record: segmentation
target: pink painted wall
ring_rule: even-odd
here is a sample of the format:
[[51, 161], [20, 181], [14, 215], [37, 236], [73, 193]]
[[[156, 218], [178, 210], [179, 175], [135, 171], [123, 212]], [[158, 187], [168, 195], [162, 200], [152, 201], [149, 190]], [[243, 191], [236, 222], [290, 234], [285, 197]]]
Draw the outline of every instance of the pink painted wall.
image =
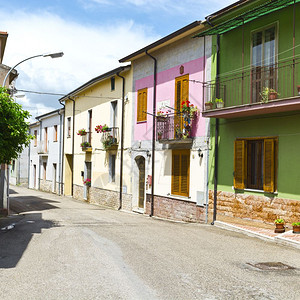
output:
[[[193, 80], [203, 82], [203, 57], [195, 60], [182, 64], [157, 74], [157, 82], [156, 99], [157, 103], [161, 101], [168, 100], [170, 101], [170, 106], [174, 108], [175, 92], [175, 78], [188, 74], [189, 74], [189, 99], [191, 103], [197, 106], [200, 111], [202, 110], [202, 84], [191, 82]], [[134, 138], [136, 140], [152, 140], [152, 128], [153, 120], [151, 115], [147, 115], [147, 122], [136, 123], [137, 115], [137, 105], [135, 105], [135, 118], [134, 125], [135, 123]], [[135, 81], [135, 103], [137, 103], [137, 91], [144, 88], [148, 88], [147, 111], [152, 114], [153, 104], [153, 76], [149, 76]], [[205, 121], [199, 113], [195, 129], [193, 132], [194, 136], [205, 136]], [[184, 73], [180, 75], [180, 66], [184, 65]]]

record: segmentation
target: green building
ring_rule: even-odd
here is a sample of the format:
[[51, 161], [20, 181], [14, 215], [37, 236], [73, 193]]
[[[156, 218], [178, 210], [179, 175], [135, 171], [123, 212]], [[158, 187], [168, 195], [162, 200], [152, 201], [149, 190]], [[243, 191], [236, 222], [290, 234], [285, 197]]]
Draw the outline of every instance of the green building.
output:
[[272, 223], [277, 218], [284, 218], [287, 224], [300, 220], [300, 1], [278, 0], [274, 1], [242, 0], [207, 17], [205, 23], [212, 27], [196, 37], [205, 39], [209, 35], [213, 35], [213, 43], [214, 55], [213, 59], [215, 76], [213, 81], [204, 83], [205, 103], [203, 103], [203, 115], [211, 120], [210, 134], [209, 197], [215, 220], [217, 215], [225, 215], [233, 217], [250, 219]]

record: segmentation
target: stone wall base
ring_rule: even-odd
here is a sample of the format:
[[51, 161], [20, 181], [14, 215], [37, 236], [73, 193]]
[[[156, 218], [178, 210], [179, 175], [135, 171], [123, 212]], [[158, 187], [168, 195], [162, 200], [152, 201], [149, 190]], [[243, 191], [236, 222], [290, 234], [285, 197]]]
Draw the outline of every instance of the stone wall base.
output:
[[[84, 187], [82, 186], [74, 185], [73, 188], [73, 197], [79, 200], [87, 201], [87, 202], [115, 209], [119, 209], [119, 192], [115, 191], [107, 190], [99, 188], [93, 187], [89, 187], [87, 200], [84, 199]], [[129, 194], [124, 194], [123, 192], [122, 197], [122, 210], [124, 210], [131, 211], [132, 207], [131, 204], [132, 200], [132, 196]]]
[[[158, 196], [154, 196], [154, 210], [153, 215], [161, 218], [180, 221], [191, 222], [196, 222], [203, 223], [205, 220], [205, 208], [196, 205], [196, 203], [179, 199], [168, 197]], [[146, 200], [146, 207], [145, 214], [150, 214], [151, 210], [151, 195], [147, 193]]]
[[[217, 196], [217, 216], [220, 215], [264, 222], [273, 224], [275, 219], [279, 218], [283, 218], [286, 223], [299, 222], [300, 218], [300, 201], [298, 200], [284, 199], [282, 198], [253, 195], [249, 195], [241, 193], [237, 193], [218, 191]], [[214, 194], [211, 189], [209, 192], [209, 212], [213, 212], [213, 198]]]

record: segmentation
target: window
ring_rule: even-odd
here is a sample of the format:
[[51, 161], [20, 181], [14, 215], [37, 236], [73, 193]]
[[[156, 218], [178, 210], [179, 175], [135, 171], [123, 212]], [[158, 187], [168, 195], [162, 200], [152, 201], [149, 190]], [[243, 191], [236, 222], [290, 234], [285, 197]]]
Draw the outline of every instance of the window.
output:
[[243, 189], [247, 188], [252, 189], [262, 190], [266, 192], [275, 192], [276, 188], [276, 172], [277, 150], [278, 139], [270, 137], [271, 138], [243, 139], [238, 139], [235, 141], [234, 152], [234, 187], [237, 189]]
[[276, 90], [276, 40], [276, 28], [273, 24], [273, 26], [264, 30], [256, 32], [252, 34], [252, 70], [251, 74], [252, 80], [252, 102], [259, 102], [261, 99], [260, 92], [266, 87]]
[[115, 168], [116, 156], [117, 155], [113, 154], [109, 156], [109, 181], [111, 182], [115, 182]]
[[46, 126], [44, 129], [44, 149], [47, 154], [48, 148], [48, 129]]
[[67, 137], [71, 137], [71, 117], [68, 117], [67, 120]]
[[34, 147], [38, 146], [37, 145], [37, 130], [34, 130]]
[[90, 144], [92, 144], [92, 139], [91, 135], [92, 129], [92, 110], [88, 110], [88, 132], [87, 139]]
[[172, 153], [172, 172], [171, 193], [174, 195], [186, 196], [187, 198], [189, 195], [189, 177], [190, 155], [190, 150], [173, 150]]
[[111, 91], [114, 91], [115, 89], [115, 77], [111, 77]]
[[147, 88], [145, 88], [138, 91], [137, 108], [137, 122], [142, 122], [147, 121], [147, 113], [146, 115], [147, 109]]
[[53, 137], [53, 141], [56, 142], [57, 142], [57, 132], [58, 126], [56, 125], [54, 125]]

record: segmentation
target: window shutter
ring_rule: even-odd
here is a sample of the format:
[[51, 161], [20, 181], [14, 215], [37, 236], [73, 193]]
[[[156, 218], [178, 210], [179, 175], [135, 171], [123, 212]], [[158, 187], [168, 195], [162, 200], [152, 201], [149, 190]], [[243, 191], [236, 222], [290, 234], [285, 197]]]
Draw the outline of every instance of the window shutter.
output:
[[172, 158], [172, 180], [171, 189], [171, 193], [175, 195], [177, 194], [178, 195], [180, 191], [180, 154], [177, 154], [173, 153]]
[[275, 176], [275, 140], [273, 139], [265, 139], [264, 142], [264, 185], [263, 187], [265, 192], [274, 192], [275, 190], [275, 186], [274, 182]]
[[188, 75], [186, 75], [182, 80], [182, 101], [186, 101], [189, 100], [189, 82]]
[[189, 173], [190, 157], [190, 153], [185, 151], [181, 156], [181, 169], [180, 184], [181, 190], [180, 192], [182, 196], [184, 196], [188, 197], [189, 195]]
[[179, 195], [188, 197], [189, 195], [189, 175], [190, 155], [190, 151], [188, 150], [174, 150], [172, 153], [172, 176], [171, 193], [175, 195]]
[[245, 161], [246, 154], [246, 150], [245, 145], [246, 141], [244, 140], [237, 140], [235, 141], [234, 154], [234, 188], [239, 189], [244, 189], [245, 187], [245, 177], [246, 165], [245, 167], [246, 159]]
[[147, 110], [147, 88], [146, 88], [138, 91], [137, 108], [137, 122], [147, 121], [147, 114], [145, 113]]

